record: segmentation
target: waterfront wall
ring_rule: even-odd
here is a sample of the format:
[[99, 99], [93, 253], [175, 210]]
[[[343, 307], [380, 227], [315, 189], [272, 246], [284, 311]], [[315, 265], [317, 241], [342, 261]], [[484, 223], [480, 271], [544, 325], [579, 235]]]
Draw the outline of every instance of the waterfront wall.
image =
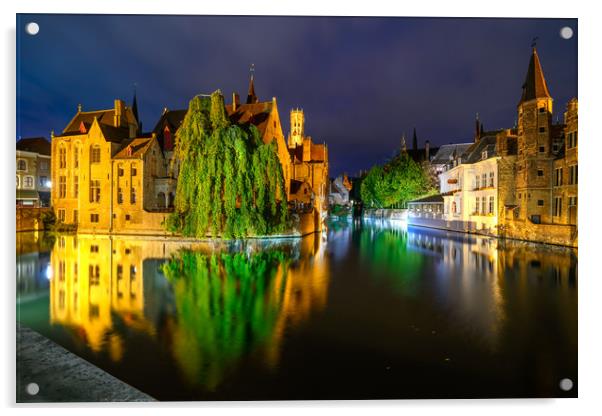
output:
[[84, 226], [80, 225], [78, 228], [78, 233], [93, 234], [120, 234], [143, 235], [153, 235], [168, 236], [173, 234], [165, 230], [163, 225], [170, 212], [159, 212], [139, 211], [136, 217], [129, 221], [119, 216], [113, 220], [113, 228]]
[[422, 215], [410, 214], [406, 222], [411, 225], [454, 231], [477, 234], [535, 242], [573, 247], [578, 248], [577, 227], [575, 226], [560, 224], [535, 224], [528, 220], [514, 220], [506, 221], [504, 225], [497, 228], [486, 229], [480, 228], [474, 221], [446, 221], [441, 215], [435, 214], [426, 214]]
[[52, 212], [52, 209], [47, 207], [43, 208], [25, 207], [16, 207], [16, 231], [40, 231], [44, 229], [44, 225], [41, 218], [44, 213], [48, 213]]
[[515, 239], [567, 246], [578, 248], [578, 231], [577, 226], [573, 225], [557, 224], [535, 224], [527, 219], [525, 220], [517, 220], [507, 221], [499, 234], [502, 236]]
[[376, 219], [395, 220], [407, 220], [408, 216], [408, 209], [364, 209], [363, 214], [364, 218]]

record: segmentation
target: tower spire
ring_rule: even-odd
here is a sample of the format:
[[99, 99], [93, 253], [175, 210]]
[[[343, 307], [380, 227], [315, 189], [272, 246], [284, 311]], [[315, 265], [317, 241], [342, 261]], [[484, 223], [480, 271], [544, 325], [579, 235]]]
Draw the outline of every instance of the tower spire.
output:
[[522, 89], [523, 89], [520, 103], [538, 98], [551, 98], [544, 75], [542, 67], [536, 49], [536, 42], [537, 38], [534, 38], [532, 45], [532, 52], [529, 64], [528, 69]]
[[417, 138], [416, 129], [414, 126], [413, 133], [413, 137], [412, 142], [413, 150], [417, 150], [418, 148], [418, 143]]
[[137, 133], [140, 134], [142, 130], [142, 124], [140, 121], [138, 112], [137, 97], [137, 90], [136, 92], [137, 83], [133, 83], [133, 90], [132, 111], [138, 125]]
[[249, 69], [250, 75], [250, 80], [247, 99], [246, 102], [247, 104], [251, 104], [259, 102], [258, 98], [255, 93], [254, 82], [254, 73], [255, 69], [254, 64], [251, 64], [250, 71]]

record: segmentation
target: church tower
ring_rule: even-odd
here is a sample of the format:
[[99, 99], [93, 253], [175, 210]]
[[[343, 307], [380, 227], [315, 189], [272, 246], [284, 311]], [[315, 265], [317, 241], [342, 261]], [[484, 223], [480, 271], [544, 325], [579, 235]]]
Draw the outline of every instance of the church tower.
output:
[[552, 123], [553, 101], [548, 89], [541, 64], [535, 47], [533, 47], [520, 101], [518, 105], [518, 146], [516, 188], [520, 209], [519, 214], [521, 219], [528, 219], [534, 222], [548, 222], [551, 218], [551, 187], [553, 156], [552, 149]]
[[295, 109], [290, 111], [290, 132], [288, 140], [288, 144], [289, 148], [294, 148], [303, 144], [304, 132], [304, 115], [303, 110], [299, 109]]

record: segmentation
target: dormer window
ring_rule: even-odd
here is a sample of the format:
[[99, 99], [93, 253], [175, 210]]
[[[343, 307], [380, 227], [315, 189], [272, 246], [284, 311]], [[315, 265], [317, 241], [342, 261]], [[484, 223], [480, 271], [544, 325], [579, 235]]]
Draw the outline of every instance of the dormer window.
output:
[[482, 157], [483, 161], [485, 159], [487, 159], [488, 155], [488, 154], [487, 150], [483, 150], [485, 151], [482, 151]]
[[130, 144], [126, 149], [126, 153], [128, 157], [131, 157], [132, 155], [132, 147]]

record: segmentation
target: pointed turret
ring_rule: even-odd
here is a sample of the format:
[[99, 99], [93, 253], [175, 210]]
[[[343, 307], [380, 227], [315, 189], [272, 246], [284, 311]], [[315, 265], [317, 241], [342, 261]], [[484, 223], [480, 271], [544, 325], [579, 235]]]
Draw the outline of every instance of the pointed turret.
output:
[[521, 99], [519, 104], [538, 98], [551, 98], [546, 82], [541, 64], [535, 47], [533, 47], [530, 61], [524, 84], [523, 83], [522, 90], [523, 88]]
[[416, 129], [414, 126], [413, 133], [413, 140], [412, 142], [413, 150], [417, 150], [418, 148], [418, 143], [417, 138]]
[[247, 99], [245, 104], [253, 104], [259, 102], [259, 100], [255, 93], [254, 82], [254, 64], [252, 64], [250, 70], [250, 80]]
[[132, 111], [136, 121], [138, 125], [137, 133], [140, 134], [142, 130], [142, 124], [139, 118], [138, 110], [137, 99], [136, 87], [134, 85], [134, 91], [132, 103]]

